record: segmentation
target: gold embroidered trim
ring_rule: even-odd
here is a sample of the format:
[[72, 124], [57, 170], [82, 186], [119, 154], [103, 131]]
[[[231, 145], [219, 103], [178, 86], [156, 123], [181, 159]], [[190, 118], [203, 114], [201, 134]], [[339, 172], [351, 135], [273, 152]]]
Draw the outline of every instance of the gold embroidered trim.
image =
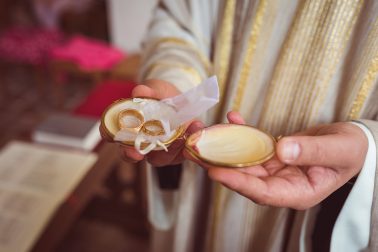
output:
[[360, 116], [361, 111], [364, 104], [368, 95], [372, 89], [373, 85], [375, 82], [377, 78], [378, 72], [378, 55], [376, 55], [370, 64], [368, 68], [367, 73], [363, 81], [355, 100], [353, 103], [352, 107], [349, 114], [349, 120], [358, 119]]
[[[318, 45], [319, 46], [323, 45], [322, 41], [323, 37], [321, 34], [326, 27], [327, 14], [329, 14], [330, 6], [333, 4], [324, 0], [315, 2], [306, 1], [290, 33], [289, 43], [285, 47], [285, 57], [281, 63], [279, 70], [280, 74], [275, 83], [278, 87], [274, 89], [275, 97], [271, 97], [272, 100], [271, 109], [274, 107], [284, 109], [285, 112], [278, 114], [279, 111], [273, 111], [272, 115], [268, 112], [267, 116], [270, 116], [269, 125], [272, 129], [277, 129], [283, 126], [279, 124], [286, 120], [285, 128], [287, 133], [290, 123], [292, 128], [299, 125], [296, 119], [299, 113], [293, 113], [293, 102], [289, 103], [292, 100], [300, 98], [305, 101], [297, 108], [305, 112], [309, 103], [309, 96], [315, 82], [306, 77], [310, 75], [318, 76], [320, 69], [319, 67], [312, 69], [312, 62], [318, 62], [317, 56], [320, 56]], [[306, 82], [306, 86], [302, 90], [298, 90], [299, 86]], [[287, 65], [293, 66], [289, 72]], [[273, 105], [275, 101], [277, 105]]]
[[[310, 43], [298, 43], [295, 36], [293, 34], [301, 33], [304, 38], [314, 33], [314, 25], [309, 26], [304, 32], [299, 23], [303, 22], [304, 15], [302, 14], [306, 9], [309, 2], [307, 1], [302, 1], [295, 17], [294, 18], [294, 22], [286, 36], [286, 40], [284, 44], [278, 60], [277, 66], [275, 67], [271, 82], [269, 86], [258, 127], [276, 134], [273, 130], [275, 121], [282, 116], [285, 112], [284, 102], [286, 97], [291, 95], [294, 84], [300, 76], [297, 72], [300, 72], [300, 69], [304, 67], [304, 64], [299, 64], [305, 55], [305, 52], [310, 45]], [[288, 62], [292, 48], [296, 50], [295, 55], [291, 60], [289, 67]], [[314, 23], [316, 18], [312, 15], [306, 17]], [[298, 64], [299, 68], [290, 67]], [[279, 85], [284, 81], [286, 85]], [[277, 112], [273, 108], [279, 108]], [[315, 10], [311, 13], [314, 14]], [[284, 90], [281, 89], [285, 86]]]
[[[215, 66], [214, 67], [219, 80], [220, 98], [221, 104], [223, 103], [223, 99], [225, 90], [225, 83], [229, 69], [229, 63], [231, 54], [232, 46], [232, 38], [234, 27], [234, 23], [236, 4], [236, 0], [225, 0], [224, 2], [225, 6], [223, 11], [221, 29], [219, 33], [218, 42], [220, 46], [216, 48], [215, 56], [219, 54], [220, 58], [215, 60], [219, 60], [219, 65]], [[209, 238], [210, 241], [209, 246], [209, 251], [216, 251], [215, 244], [216, 233], [218, 228], [219, 220], [222, 213], [222, 205], [224, 198], [225, 189], [218, 183], [214, 183], [213, 213]], [[218, 63], [217, 61], [214, 65]]]
[[[329, 29], [332, 29], [332, 24], [338, 22], [334, 19], [341, 13], [340, 9], [336, 9], [334, 2], [328, 1], [324, 1], [316, 10], [316, 6], [309, 7], [308, 12], [312, 13], [316, 18], [317, 25], [314, 25], [314, 31], [313, 38], [309, 37], [310, 41], [309, 45], [304, 52], [304, 63], [301, 64], [300, 71], [300, 78], [296, 80], [294, 92], [295, 92], [294, 100], [299, 101], [303, 100], [306, 102], [300, 106], [295, 106], [296, 102], [292, 103], [290, 108], [291, 112], [288, 122], [287, 131], [285, 132], [291, 132], [303, 127], [304, 119], [312, 105], [313, 100], [311, 99], [315, 96], [321, 97], [318, 91], [314, 91], [317, 87], [317, 83], [321, 83], [328, 84], [321, 78], [325, 77], [320, 75], [323, 68], [324, 63], [335, 64], [335, 58], [331, 58], [327, 60], [327, 51], [330, 55], [329, 49], [330, 45], [326, 43], [330, 41], [333, 34], [329, 35]], [[311, 20], [305, 20], [308, 22], [303, 25], [303, 29], [306, 29], [306, 26], [311, 25]], [[300, 89], [299, 87], [303, 83], [308, 83], [305, 88]], [[331, 67], [327, 66], [328, 72], [332, 71]], [[317, 61], [318, 65], [312, 63]], [[300, 39], [298, 39], [297, 43], [300, 43]], [[337, 13], [334, 15], [329, 13]], [[315, 15], [320, 12], [320, 15]]]
[[[324, 85], [321, 85], [317, 87], [319, 97], [317, 98], [313, 96], [313, 105], [307, 117], [303, 116], [302, 126], [309, 126], [315, 123], [319, 113], [321, 106], [325, 99], [327, 92], [327, 88], [329, 87], [332, 77], [336, 70], [338, 64], [341, 60], [343, 52], [347, 46], [351, 39], [351, 34], [356, 25], [358, 17], [361, 11], [364, 1], [360, 0], [356, 0], [350, 2], [346, 5], [344, 10], [342, 13], [342, 21], [338, 23], [338, 27], [335, 27], [333, 33], [335, 42], [332, 44], [336, 44], [340, 45], [340, 49], [332, 54], [328, 54], [328, 57], [334, 60], [327, 73], [323, 78]], [[349, 20], [349, 25], [345, 25], [345, 20]], [[328, 51], [331, 51], [332, 46], [331, 44]], [[341, 36], [338, 34], [342, 34]]]
[[266, 10], [267, 0], [261, 0], [258, 4], [255, 16], [252, 22], [253, 22], [247, 48], [243, 62], [244, 62], [241, 70], [239, 83], [237, 87], [236, 94], [232, 107], [234, 111], [239, 111], [242, 101], [244, 92], [249, 76], [253, 56], [256, 49], [257, 39], [260, 33], [264, 15]]
[[377, 50], [378, 42], [377, 44], [378, 26], [378, 20], [376, 20], [374, 26], [369, 35], [368, 40], [372, 45], [368, 48], [366, 53], [364, 54], [363, 58], [367, 58], [370, 50], [368, 49], [372, 48], [375, 50], [373, 58], [368, 64], [367, 70], [361, 84], [356, 96], [355, 97], [348, 115], [348, 120], [352, 120], [357, 119], [361, 116], [361, 112], [364, 105], [368, 96], [372, 90], [374, 84], [377, 78], [378, 74], [378, 54]]
[[202, 80], [201, 76], [198, 71], [194, 68], [189, 66], [177, 63], [159, 62], [158, 62], [151, 64], [146, 70], [144, 74], [144, 75], [147, 79], [149, 75], [157, 69], [160, 68], [179, 69], [187, 73], [192, 76], [195, 79], [196, 83], [194, 84], [197, 84], [201, 82]]
[[232, 46], [232, 37], [234, 29], [234, 20], [235, 12], [236, 0], [227, 0], [225, 8], [223, 18], [221, 25], [221, 29], [219, 33], [216, 51], [215, 50], [215, 55], [219, 56], [214, 63], [214, 72], [217, 74], [220, 92], [220, 100], [222, 101], [224, 96], [225, 88], [225, 83], [229, 69], [230, 58], [231, 54]]
[[350, 34], [354, 27], [362, 5], [362, 1], [354, 0], [335, 2], [325, 0], [321, 1], [304, 1], [299, 13], [295, 19], [282, 53], [274, 73], [264, 106], [259, 127], [269, 131], [273, 134], [289, 133], [308, 126], [318, 115], [320, 105], [324, 99], [336, 68], [350, 39]]
[[185, 48], [189, 49], [195, 53], [205, 68], [206, 72], [210, 75], [211, 71], [211, 64], [207, 56], [205, 56], [201, 51], [200, 52], [196, 46], [186, 40], [180, 38], [174, 37], [166, 37], [155, 40], [151, 45], [150, 44], [148, 50], [154, 51], [155, 50], [162, 45], [167, 44], [174, 44], [185, 47]]

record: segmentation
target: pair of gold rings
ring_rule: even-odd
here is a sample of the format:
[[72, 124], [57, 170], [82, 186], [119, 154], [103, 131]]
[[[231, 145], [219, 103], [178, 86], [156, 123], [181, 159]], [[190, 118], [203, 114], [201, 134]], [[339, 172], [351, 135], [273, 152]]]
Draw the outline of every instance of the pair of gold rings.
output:
[[118, 115], [118, 125], [120, 129], [123, 129], [132, 131], [137, 133], [141, 131], [145, 134], [151, 136], [158, 136], [163, 135], [166, 133], [163, 126], [162, 122], [159, 120], [151, 120], [145, 121], [143, 113], [138, 110], [134, 109], [125, 109], [121, 111], [120, 111]]

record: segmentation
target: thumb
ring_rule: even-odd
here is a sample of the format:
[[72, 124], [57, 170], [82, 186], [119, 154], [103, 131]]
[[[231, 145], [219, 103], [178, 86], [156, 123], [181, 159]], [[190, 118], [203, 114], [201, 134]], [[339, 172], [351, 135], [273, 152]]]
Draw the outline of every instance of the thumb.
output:
[[156, 98], [156, 94], [155, 90], [145, 85], [137, 85], [132, 91], [132, 97], [141, 97], [152, 98]]
[[191, 122], [187, 129], [187, 131], [186, 131], [189, 135], [194, 133], [204, 128], [205, 127], [203, 123], [200, 121], [196, 120], [192, 122]]
[[231, 111], [227, 113], [227, 117], [230, 123], [239, 124], [245, 124], [245, 120], [243, 118], [240, 114], [241, 113], [239, 113], [235, 111]]
[[175, 96], [181, 93], [180, 92], [173, 84], [162, 80], [153, 79], [149, 79], [151, 80], [147, 80], [142, 84], [144, 85], [139, 85], [135, 87], [132, 93], [133, 98], [134, 97], [144, 97], [157, 99], [159, 100]]
[[352, 160], [353, 156], [350, 149], [351, 143], [349, 138], [339, 134], [328, 134], [330, 135], [314, 136], [295, 136], [285, 137], [280, 140], [277, 145], [277, 157], [283, 162], [287, 164], [294, 165], [317, 166], [322, 166], [334, 168], [350, 164]]

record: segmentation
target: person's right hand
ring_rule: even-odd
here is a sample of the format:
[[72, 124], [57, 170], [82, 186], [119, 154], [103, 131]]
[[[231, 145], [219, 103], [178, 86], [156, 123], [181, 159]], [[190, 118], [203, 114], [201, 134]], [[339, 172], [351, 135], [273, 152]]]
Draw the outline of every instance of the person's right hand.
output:
[[[123, 155], [124, 160], [131, 162], [137, 162], [142, 160], [146, 158], [152, 165], [156, 167], [181, 163], [183, 160], [182, 151], [185, 143], [184, 139], [178, 139], [169, 146], [168, 152], [162, 151], [153, 151], [145, 156], [141, 154], [133, 147], [121, 147], [122, 157]], [[136, 97], [151, 98], [159, 100], [175, 96], [180, 94], [180, 92], [175, 86], [168, 82], [160, 80], [148, 80], [143, 83], [135, 87], [132, 92], [132, 97]], [[203, 124], [199, 121], [194, 121], [187, 125], [186, 134], [191, 134], [202, 128]]]
[[[192, 156], [188, 151], [183, 152], [185, 156], [206, 169], [210, 178], [219, 183], [259, 204], [277, 207], [288, 207], [299, 210], [303, 210], [314, 206], [327, 197], [359, 173], [364, 164], [368, 147], [368, 140], [361, 128], [348, 122], [338, 122], [329, 124], [319, 125], [283, 138], [279, 140], [276, 146], [276, 156], [260, 165], [232, 169], [208, 164]], [[244, 119], [236, 112], [229, 112], [228, 117], [230, 123], [239, 124], [245, 124]]]

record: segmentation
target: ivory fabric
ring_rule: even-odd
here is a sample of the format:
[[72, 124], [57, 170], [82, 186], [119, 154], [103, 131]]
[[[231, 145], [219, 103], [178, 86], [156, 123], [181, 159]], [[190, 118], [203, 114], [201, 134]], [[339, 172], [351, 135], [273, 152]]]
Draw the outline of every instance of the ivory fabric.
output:
[[361, 251], [368, 247], [369, 242], [372, 207], [376, 166], [376, 155], [377, 151], [373, 136], [369, 130], [363, 125], [359, 123], [354, 123], [363, 130], [367, 137], [369, 146], [364, 166], [359, 174], [351, 191], [343, 207], [340, 212], [333, 229], [331, 243], [331, 251]]
[[[161, 79], [171, 82], [181, 91], [186, 91], [215, 73], [220, 81], [221, 99], [219, 106], [208, 113], [203, 119], [208, 125], [225, 121], [225, 113], [231, 110], [238, 110], [248, 122], [275, 135], [287, 135], [317, 124], [364, 118], [370, 120], [370, 125], [377, 125], [378, 97], [377, 79], [378, 71], [378, 2], [371, 0], [320, 0], [316, 1], [241, 0], [166, 0], [159, 3], [145, 40], [144, 61], [140, 79]], [[296, 212], [289, 209], [260, 206], [219, 185], [214, 185], [211, 194], [210, 211], [206, 225], [206, 244], [202, 249], [206, 251], [297, 251], [301, 248], [309, 250], [311, 246], [311, 229], [316, 218], [316, 207], [305, 212]], [[204, 195], [202, 185], [203, 170], [188, 162], [185, 166], [180, 188], [177, 192], [164, 192], [164, 199], [171, 197], [169, 204], [165, 204], [159, 192], [153, 169], [149, 168], [151, 177], [149, 185], [150, 199], [150, 219], [157, 231], [156, 235], [170, 241], [169, 248], [154, 246], [155, 251], [190, 251], [197, 248], [195, 234], [198, 227], [196, 220], [201, 211], [198, 207]], [[378, 246], [372, 240], [370, 246]]]
[[[378, 201], [377, 197], [378, 193], [378, 176], [376, 175], [375, 175], [374, 180], [374, 187], [372, 205], [371, 213], [370, 232], [369, 244], [366, 250], [367, 251], [378, 251], [378, 213], [377, 215], [378, 209]], [[378, 145], [378, 126], [376, 122], [375, 121], [367, 120], [361, 120], [360, 122], [364, 124], [370, 131], [373, 135], [374, 140], [377, 151]], [[375, 164], [378, 165], [378, 155], [376, 155], [376, 159]], [[377, 170], [376, 170], [375, 174], [377, 174]]]

